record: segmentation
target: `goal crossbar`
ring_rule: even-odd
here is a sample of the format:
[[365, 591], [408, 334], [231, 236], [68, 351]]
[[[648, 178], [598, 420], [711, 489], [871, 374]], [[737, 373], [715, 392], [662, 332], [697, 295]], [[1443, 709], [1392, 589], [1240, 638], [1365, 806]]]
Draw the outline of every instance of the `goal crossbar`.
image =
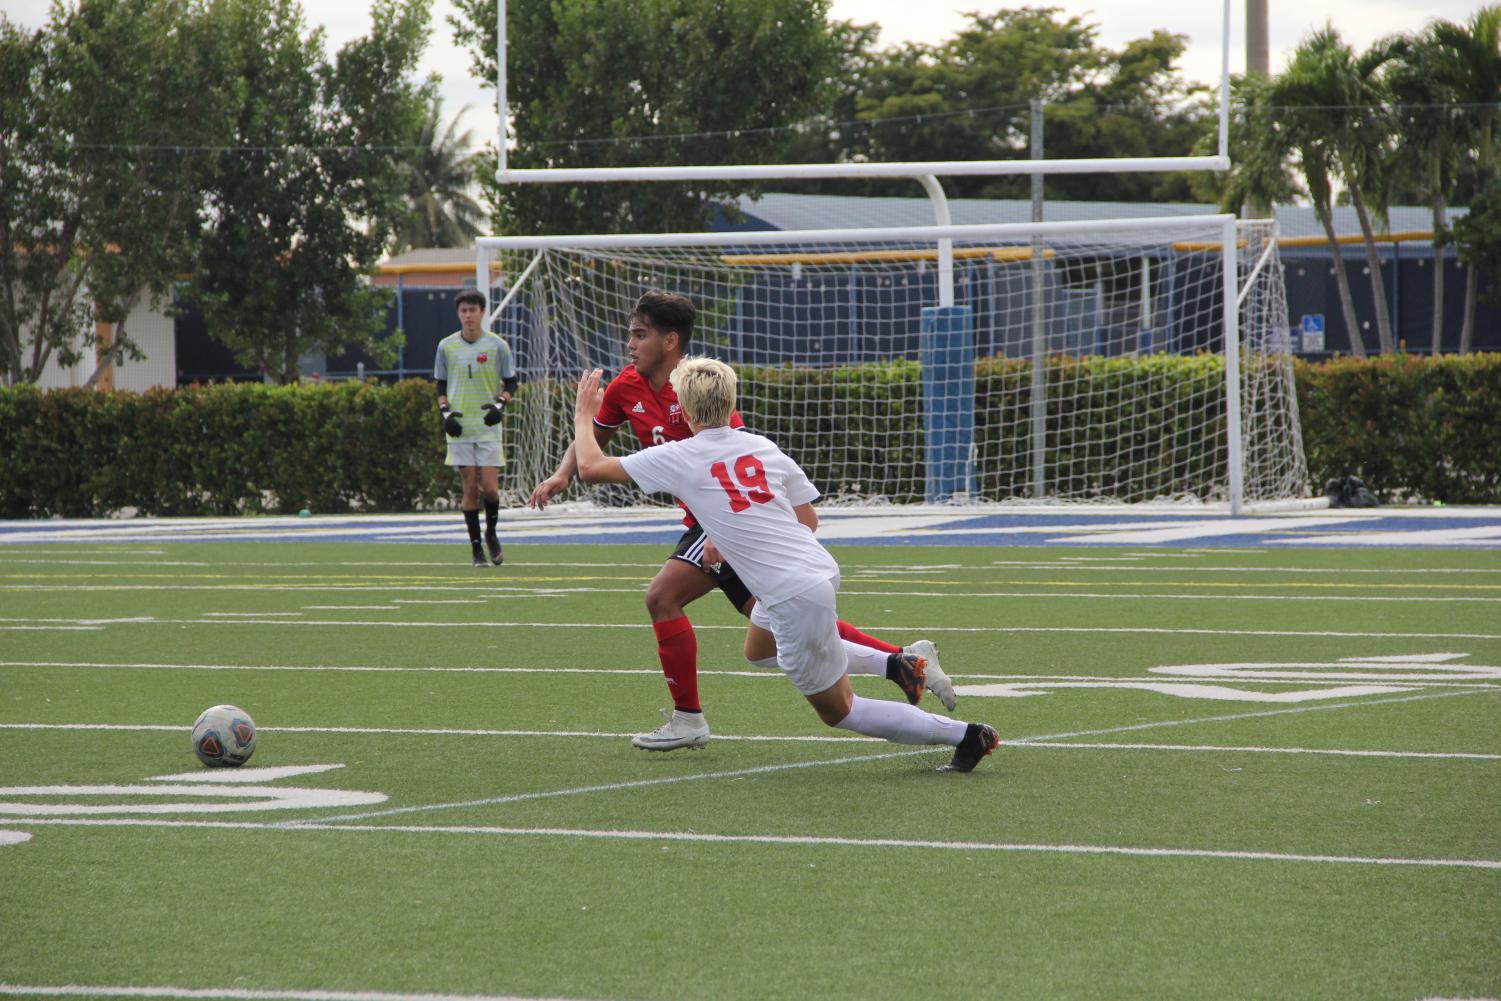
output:
[[497, 181], [508, 184], [604, 183], [652, 181], [773, 180], [847, 178], [920, 178], [924, 176], [993, 176], [1200, 171], [1227, 171], [1231, 161], [1224, 155], [1204, 156], [1019, 160], [843, 163], [811, 164], [568, 168], [520, 168], [497, 171]]
[[1203, 231], [1206, 235], [1218, 236], [1226, 225], [1235, 223], [1236, 216], [1226, 214], [1036, 223], [972, 224], [941, 226], [683, 233], [669, 234], [599, 234], [595, 235], [482, 237], [475, 240], [478, 253], [487, 259], [489, 250], [608, 249], [862, 243], [893, 243], [914, 244], [944, 240], [970, 241], [1011, 238], [1158, 231], [1166, 229]]

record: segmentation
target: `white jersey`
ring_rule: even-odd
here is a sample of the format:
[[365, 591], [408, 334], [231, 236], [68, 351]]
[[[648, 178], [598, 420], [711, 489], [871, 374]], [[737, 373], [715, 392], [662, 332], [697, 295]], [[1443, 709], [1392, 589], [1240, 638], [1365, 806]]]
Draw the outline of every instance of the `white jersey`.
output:
[[762, 602], [774, 605], [838, 574], [838, 564], [794, 514], [793, 507], [814, 501], [820, 495], [801, 468], [766, 437], [728, 427], [704, 428], [693, 437], [650, 447], [620, 459], [626, 472], [644, 491], [672, 493], [693, 513], [709, 537], [750, 590]]

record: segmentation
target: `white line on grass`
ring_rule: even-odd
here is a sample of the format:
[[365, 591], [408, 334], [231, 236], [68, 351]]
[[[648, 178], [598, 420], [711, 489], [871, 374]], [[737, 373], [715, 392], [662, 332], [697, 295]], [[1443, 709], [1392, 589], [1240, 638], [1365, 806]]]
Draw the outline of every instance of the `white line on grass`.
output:
[[[1196, 745], [1140, 743], [1067, 742], [1030, 738], [1002, 739], [1001, 746], [1024, 748], [1059, 749], [1272, 753], [1366, 757], [1471, 760], [1501, 760], [1501, 754], [1462, 752], [1428, 752], [1230, 745]], [[264, 727], [259, 728], [262, 733], [318, 733], [356, 735], [575, 738], [623, 739], [634, 735], [628, 732], [483, 729], [311, 726]], [[134, 724], [32, 723], [0, 723], [0, 730], [70, 731], [182, 732], [189, 728], [185, 725]], [[715, 742], [777, 743], [872, 744], [884, 743], [880, 738], [855, 735], [730, 735], [715, 733]], [[235, 775], [248, 775], [246, 771], [228, 773], [220, 771], [215, 780], [233, 781]]]
[[[965, 591], [963, 598], [1099, 600], [1131, 601], [1138, 600], [1320, 602], [1432, 603], [1501, 603], [1501, 597], [1458, 596], [1330, 595], [1317, 594], [1277, 595], [1231, 593], [1195, 594], [1139, 592], [1103, 593], [1081, 592], [1057, 592]], [[58, 584], [2, 584], [0, 590], [39, 593], [58, 591], [70, 592], [181, 591], [331, 592], [344, 591], [475, 591], [471, 586], [431, 584], [396, 585], [386, 584], [230, 584], [224, 583], [198, 584], [104, 585], [62, 583]], [[503, 587], [486, 588], [490, 592], [502, 592], [514, 597], [586, 594], [637, 594], [640, 587], [612, 588], [586, 587]], [[953, 599], [957, 595], [951, 591], [863, 591], [841, 590], [843, 596]], [[177, 624], [182, 620], [158, 620]]]
[[[930, 625], [891, 625], [888, 631], [936, 634], [1002, 634], [1019, 633], [1060, 634], [1105, 634], [1248, 636], [1300, 638], [1457, 639], [1501, 640], [1501, 633], [1313, 630], [1266, 630], [1144, 627], [1094, 627], [946, 626]], [[480, 628], [597, 629], [642, 629], [643, 623], [470, 621], [397, 622], [374, 620], [320, 620], [260, 619], [237, 623], [231, 620], [197, 619], [158, 619], [139, 617], [109, 620], [8, 620], [14, 622], [45, 623], [196, 625], [272, 625], [367, 628], [378, 626], [413, 628], [475, 629]], [[694, 624], [697, 631], [745, 631], [742, 625]]]
[[1330, 749], [1291, 747], [1115, 743], [1055, 742], [1022, 739], [1015, 741], [1001, 741], [1002, 745], [1025, 748], [1123, 750], [1253, 753], [1293, 754], [1384, 758], [1449, 759], [1501, 761], [1501, 754], [1450, 752], [1422, 752], [1371, 750]]
[[[1196, 745], [1140, 743], [1065, 742], [1020, 738], [1001, 741], [1001, 746], [1048, 749], [1123, 750], [1294, 754], [1361, 757], [1501, 761], [1501, 754], [1462, 752], [1430, 752], [1232, 745]], [[321, 733], [355, 735], [434, 736], [467, 736], [624, 739], [632, 734], [625, 732], [428, 728], [325, 727], [262, 727], [260, 731], [268, 733]], [[877, 738], [860, 736], [784, 735], [735, 735], [715, 734], [715, 740], [720, 742], [781, 743], [873, 744], [882, 742]], [[165, 732], [179, 732], [188, 728], [181, 725], [119, 724], [47, 724], [3, 723], [0, 729], [43, 731], [49, 730]], [[219, 774], [217, 780], [234, 780], [236, 776], [253, 777], [247, 772]]]
[[[573, 667], [449, 667], [432, 665], [412, 666], [227, 664], [178, 664], [154, 662], [88, 662], [0, 661], [0, 668], [7, 667], [130, 670], [258, 671], [321, 673], [428, 673], [659, 676], [660, 670], [647, 668]], [[1097, 682], [1103, 685], [1160, 684], [1165, 680], [1161, 674], [1134, 676], [966, 673], [952, 676], [960, 681], [997, 681], [1040, 685], [1064, 682]], [[1249, 677], [1236, 674], [1225, 676], [1239, 685], [1266, 686], [1305, 686], [1309, 680], [1334, 680], [1324, 674], [1301, 673], [1296, 677]], [[1501, 689], [1497, 683], [1455, 680], [1428, 675], [1416, 676], [1394, 676], [1390, 679], [1424, 687]], [[697, 673], [702, 676], [749, 678], [758, 680], [784, 677], [779, 671], [765, 669], [701, 669]], [[1386, 675], [1349, 675], [1364, 680], [1387, 680]], [[1207, 679], [1190, 678], [1181, 683], [1212, 686]], [[1455, 679], [1468, 676], [1455, 673]]]
[[[727, 778], [805, 768], [880, 760], [949, 750], [942, 745], [925, 747], [918, 750], [817, 761], [788, 763], [740, 770], [579, 787], [443, 804], [428, 804], [320, 819], [324, 821], [358, 820], [409, 813], [465, 808], [536, 799], [717, 778]], [[1134, 731], [1163, 727], [1261, 717], [1476, 694], [1475, 691], [1451, 691], [1425, 695], [1407, 696], [1223, 715], [1195, 719], [1160, 721], [1155, 723], [1135, 724], [1099, 730], [1035, 736], [1009, 742], [1015, 744], [1065, 740], [1075, 737]], [[288, 820], [289, 825], [303, 822]]]
[[67, 819], [25, 819], [7, 820], [8, 824], [32, 826], [89, 826], [343, 832], [362, 833], [444, 834], [641, 841], [659, 841], [787, 846], [923, 849], [941, 850], [1179, 858], [1459, 868], [1501, 870], [1501, 860], [1332, 855], [1243, 850], [1135, 847], [1131, 846], [850, 838], [802, 835], [718, 834], [694, 832], [465, 825], [375, 825], [316, 822], [302, 823]]
[[228, 1001], [569, 1001], [561, 998], [540, 999], [509, 995], [470, 995], [427, 993], [399, 993], [375, 991], [295, 990], [229, 988], [225, 987], [189, 988], [171, 986], [23, 985], [0, 983], [0, 995], [67, 997], [176, 998], [187, 999], [224, 999]]
[[1052, 734], [1012, 740], [1012, 744], [1068, 740], [1076, 737], [1095, 736], [1167, 727], [1236, 720], [1416, 701], [1487, 693], [1487, 689], [1472, 689], [1459, 691], [1446, 691], [1435, 693], [1313, 705], [1194, 718], [1126, 725], [1101, 729]]
[[[712, 779], [731, 778], [809, 768], [862, 763], [921, 755], [950, 750], [947, 746], [934, 747], [926, 746], [918, 749], [824, 760], [785, 763], [724, 771], [693, 774], [507, 795], [453, 803], [427, 804], [317, 818], [319, 824], [443, 810], [468, 808], [599, 792], [607, 792]], [[286, 826], [301, 827], [313, 822], [292, 820], [286, 822]]]

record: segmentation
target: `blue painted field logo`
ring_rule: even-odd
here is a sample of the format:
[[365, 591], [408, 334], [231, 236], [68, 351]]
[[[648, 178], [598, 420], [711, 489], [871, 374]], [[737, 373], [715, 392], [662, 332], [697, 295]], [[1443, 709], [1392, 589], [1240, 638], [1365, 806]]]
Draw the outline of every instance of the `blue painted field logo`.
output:
[[[264, 784], [291, 777], [325, 772], [344, 767], [341, 763], [243, 769], [230, 772], [216, 771], [208, 781], [204, 771], [150, 777], [142, 784], [116, 785], [61, 785], [0, 787], [0, 823], [7, 818], [158, 814], [210, 814], [367, 806], [387, 801], [384, 793]], [[7, 844], [1, 831], [0, 844]]]
[[[1178, 680], [1040, 677], [1033, 680], [955, 686], [958, 694], [971, 697], [1028, 697], [1063, 689], [1135, 689], [1190, 699], [1274, 703], [1295, 703], [1369, 695], [1399, 693], [1433, 685], [1479, 684], [1490, 685], [1501, 681], [1501, 666], [1453, 663], [1469, 653], [1434, 653], [1409, 655], [1343, 658], [1330, 662], [1248, 662], [1172, 665], [1149, 668], [1149, 673], [1193, 680]], [[1265, 690], [1214, 683], [1230, 681], [1253, 685], [1302, 685], [1294, 690]]]

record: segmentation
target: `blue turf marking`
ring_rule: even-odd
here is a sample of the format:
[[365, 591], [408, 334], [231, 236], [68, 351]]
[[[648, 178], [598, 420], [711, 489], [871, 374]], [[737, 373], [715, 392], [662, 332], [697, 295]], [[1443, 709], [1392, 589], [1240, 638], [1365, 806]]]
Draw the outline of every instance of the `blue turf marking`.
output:
[[[1501, 508], [1423, 509], [1369, 511], [1309, 510], [1233, 518], [1221, 513], [1110, 510], [982, 511], [883, 507], [864, 509], [829, 508], [821, 511], [820, 539], [830, 545], [1013, 547], [1022, 546], [1171, 548], [1449, 548], [1501, 550]], [[468, 540], [460, 516], [450, 513], [407, 515], [96, 520], [0, 521], [0, 550], [5, 546], [55, 544], [122, 545], [188, 541], [216, 542], [301, 541], [464, 545]], [[501, 535], [507, 544], [673, 544], [682, 532], [679, 516], [670, 509], [642, 510], [579, 507], [543, 514], [519, 510], [502, 511]]]

